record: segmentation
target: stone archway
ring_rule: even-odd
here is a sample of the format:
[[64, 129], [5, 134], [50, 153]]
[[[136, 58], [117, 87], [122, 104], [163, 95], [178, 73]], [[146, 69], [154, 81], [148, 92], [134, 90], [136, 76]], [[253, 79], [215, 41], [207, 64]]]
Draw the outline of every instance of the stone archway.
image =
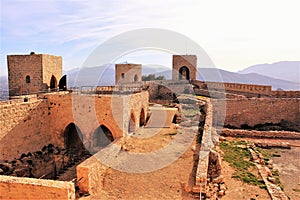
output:
[[100, 125], [95, 131], [93, 135], [93, 147], [99, 149], [101, 149], [105, 147], [114, 141], [114, 138], [112, 132], [104, 125]]
[[57, 87], [57, 80], [54, 75], [52, 75], [50, 81], [50, 90], [55, 90]]
[[179, 80], [190, 80], [190, 70], [185, 66], [184, 66], [180, 68], [179, 71]]
[[139, 123], [140, 127], [145, 125], [146, 122], [144, 109], [142, 107], [140, 114], [140, 125]]
[[133, 113], [131, 113], [128, 126], [128, 133], [132, 133], [135, 132], [135, 115], [134, 117]]
[[64, 140], [65, 148], [68, 149], [73, 149], [80, 150], [84, 149], [83, 138], [83, 136], [80, 129], [73, 123], [71, 123], [65, 128], [64, 135]]
[[67, 89], [67, 78], [65, 74], [64, 77], [63, 75], [59, 82], [59, 90], [62, 91], [66, 91]]

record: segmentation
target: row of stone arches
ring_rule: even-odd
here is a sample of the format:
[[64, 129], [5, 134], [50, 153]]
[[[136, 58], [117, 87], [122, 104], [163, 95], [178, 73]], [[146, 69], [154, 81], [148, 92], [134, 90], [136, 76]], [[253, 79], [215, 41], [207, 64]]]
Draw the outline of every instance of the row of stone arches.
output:
[[[81, 150], [85, 150], [88, 148], [84, 146], [84, 138], [80, 128], [73, 122], [66, 126], [64, 133], [64, 144], [66, 149], [71, 149], [81, 151]], [[94, 132], [91, 138], [91, 146], [89, 150], [99, 150], [105, 147], [114, 141], [114, 137], [112, 133], [109, 129], [109, 128], [104, 125], [100, 125]]]
[[60, 91], [65, 91], [67, 88], [67, 80], [66, 75], [62, 76], [58, 84], [56, 77], [53, 75], [52, 75], [50, 80], [50, 84], [49, 86], [50, 90], [56, 90], [58, 87]]

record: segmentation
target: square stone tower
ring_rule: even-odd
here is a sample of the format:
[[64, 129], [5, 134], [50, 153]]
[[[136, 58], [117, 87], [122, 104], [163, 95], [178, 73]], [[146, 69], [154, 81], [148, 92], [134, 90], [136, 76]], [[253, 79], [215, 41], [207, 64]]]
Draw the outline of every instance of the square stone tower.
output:
[[142, 81], [142, 65], [140, 64], [135, 64], [128, 63], [124, 64], [116, 64], [115, 67], [115, 84], [121, 84], [132, 83]]
[[196, 80], [197, 78], [197, 56], [195, 55], [173, 55], [172, 66], [173, 64], [172, 76], [172, 80]]
[[62, 56], [57, 56], [42, 54], [36, 54], [33, 52], [28, 55], [7, 55], [8, 71], [9, 95], [12, 96], [30, 94], [51, 90], [56, 90], [58, 87], [58, 82], [62, 75]]

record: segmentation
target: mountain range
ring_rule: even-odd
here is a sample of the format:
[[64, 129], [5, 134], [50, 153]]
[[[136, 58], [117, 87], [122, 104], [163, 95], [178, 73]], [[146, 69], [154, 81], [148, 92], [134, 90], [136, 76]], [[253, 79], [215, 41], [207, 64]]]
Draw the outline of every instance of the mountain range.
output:
[[[209, 81], [239, 83], [250, 84], [271, 85], [273, 90], [281, 89], [286, 90], [300, 90], [300, 61], [295, 62], [282, 62], [271, 64], [266, 64], [251, 66], [238, 72], [230, 72], [225, 70], [214, 68], [198, 68], [198, 72], [197, 76], [198, 80]], [[103, 66], [77, 69], [67, 72], [69, 86], [78, 86], [113, 85], [115, 77], [114, 65]], [[153, 66], [142, 65], [142, 75], [154, 74], [157, 76], [163, 76], [169, 81], [172, 77], [172, 70], [167, 68], [160, 68]], [[259, 69], [263, 67], [263, 70]]]
[[[225, 70], [214, 68], [199, 68], [197, 76], [199, 80], [209, 81], [228, 82], [249, 84], [270, 85], [273, 90], [281, 89], [286, 90], [300, 90], [300, 61], [286, 61], [270, 64], [260, 64], [248, 67], [243, 70], [236, 72], [230, 72]], [[115, 75], [114, 64], [108, 64], [108, 65], [86, 68], [76, 68], [68, 71], [64, 71], [64, 74], [67, 74], [68, 87], [81, 86], [111, 85], [113, 85], [115, 81]], [[156, 66], [144, 66], [143, 64], [142, 71], [143, 75], [154, 74], [157, 76], [164, 76], [167, 80], [172, 78], [172, 73], [171, 69], [165, 68], [160, 68]], [[4, 92], [6, 95], [8, 89], [7, 76], [0, 76], [0, 96], [3, 96]]]

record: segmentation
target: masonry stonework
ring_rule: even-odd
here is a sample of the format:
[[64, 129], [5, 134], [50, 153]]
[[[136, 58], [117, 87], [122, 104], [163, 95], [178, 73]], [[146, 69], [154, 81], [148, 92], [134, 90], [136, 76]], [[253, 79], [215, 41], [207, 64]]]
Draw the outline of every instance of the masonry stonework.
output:
[[172, 76], [172, 80], [196, 80], [197, 78], [197, 59], [196, 55], [173, 55], [172, 66], [173, 64]]
[[29, 94], [37, 93], [41, 91], [45, 91], [49, 88], [53, 89], [57, 88], [59, 80], [62, 75], [62, 57], [42, 54], [32, 54], [28, 55], [7, 55], [8, 71], [9, 91], [9, 95], [11, 96]]
[[128, 63], [124, 64], [116, 64], [115, 67], [115, 82], [116, 86], [118, 84], [131, 83], [138, 82], [142, 81], [142, 65], [140, 64], [135, 64]]
[[1, 127], [0, 138], [0, 160], [9, 160], [20, 156], [20, 154], [39, 150], [45, 145], [51, 143], [64, 149], [65, 131], [66, 127], [72, 122], [79, 128], [83, 135], [83, 142], [87, 148], [92, 150], [93, 142], [93, 137], [97, 128], [102, 125], [106, 126], [111, 132], [115, 139], [127, 135], [130, 117], [131, 113], [135, 118], [135, 127], [139, 127], [141, 112], [144, 112], [143, 117], [147, 116], [148, 108], [148, 92], [135, 93], [130, 95], [101, 95], [97, 96], [87, 95], [74, 95], [66, 92], [62, 92], [46, 94], [40, 94], [39, 100], [26, 102], [11, 101], [0, 103], [0, 110]]
[[246, 124], [252, 127], [255, 125], [269, 123], [279, 123], [284, 120], [292, 124], [300, 124], [300, 99], [298, 98], [283, 99], [277, 98], [251, 98], [249, 99], [239, 99], [217, 100], [213, 100], [214, 110], [214, 123], [218, 124], [222, 123], [221, 119], [223, 114], [219, 113], [224, 109], [226, 109], [226, 113], [224, 125], [228, 125], [237, 127], [241, 127], [241, 125]]

